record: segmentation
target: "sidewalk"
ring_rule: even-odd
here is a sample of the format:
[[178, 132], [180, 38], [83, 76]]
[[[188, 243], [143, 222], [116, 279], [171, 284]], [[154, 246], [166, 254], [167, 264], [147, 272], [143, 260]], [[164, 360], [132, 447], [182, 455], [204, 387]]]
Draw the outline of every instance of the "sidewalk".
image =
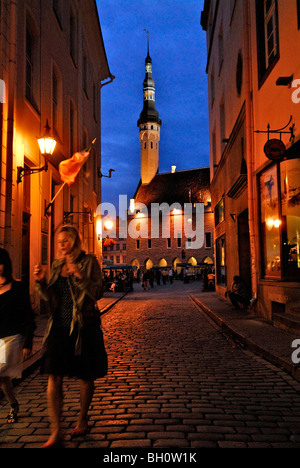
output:
[[[33, 353], [32, 357], [23, 363], [23, 377], [28, 375], [41, 358], [41, 351], [43, 339], [49, 316], [46, 314], [41, 315], [37, 315], [35, 319], [36, 323], [36, 328], [34, 336], [33, 345]], [[105, 292], [104, 295], [98, 303], [98, 306], [100, 311], [100, 315], [102, 315], [110, 309], [128, 293], [121, 292]]]
[[214, 292], [198, 292], [200, 293], [190, 295], [190, 298], [219, 326], [230, 336], [251, 351], [261, 356], [273, 364], [284, 369], [298, 381], [300, 381], [300, 366], [293, 364], [291, 356], [295, 348], [292, 348], [292, 342], [296, 339], [300, 339], [299, 335], [290, 333], [275, 327], [267, 320], [257, 317], [250, 308], [248, 312], [234, 309], [230, 302], [219, 296]]

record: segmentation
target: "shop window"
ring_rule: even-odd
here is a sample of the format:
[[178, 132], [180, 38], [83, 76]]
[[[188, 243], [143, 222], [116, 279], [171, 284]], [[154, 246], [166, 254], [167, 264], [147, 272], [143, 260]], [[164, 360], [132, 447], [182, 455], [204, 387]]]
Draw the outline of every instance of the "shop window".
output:
[[299, 184], [300, 176], [300, 159], [290, 159], [274, 165], [261, 174], [260, 179], [261, 226], [263, 243], [262, 247], [263, 273], [265, 277], [283, 278], [289, 280], [300, 280], [300, 188]]
[[226, 268], [225, 247], [225, 235], [216, 240], [216, 266], [217, 280], [217, 284], [221, 286], [226, 286]]
[[277, 173], [277, 166], [273, 166], [262, 174], [260, 181], [261, 212], [262, 235], [264, 244], [263, 255], [264, 267], [266, 276], [278, 277], [281, 276], [280, 238], [280, 234], [279, 225], [280, 221], [279, 216], [278, 190]]
[[300, 279], [300, 181], [300, 159], [295, 159], [282, 162], [280, 165], [281, 195], [281, 202], [283, 254], [284, 276], [293, 279]]

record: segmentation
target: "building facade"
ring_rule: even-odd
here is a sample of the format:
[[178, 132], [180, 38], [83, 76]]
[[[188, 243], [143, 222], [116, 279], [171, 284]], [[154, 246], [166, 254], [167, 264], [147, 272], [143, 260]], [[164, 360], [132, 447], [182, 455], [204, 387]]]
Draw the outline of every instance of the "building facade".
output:
[[[100, 101], [102, 86], [113, 79], [107, 61], [96, 4], [95, 0], [19, 0], [15, 1], [1, 0], [0, 33], [0, 78], [4, 84], [5, 92], [0, 107], [0, 151], [1, 165], [0, 244], [10, 252], [14, 267], [14, 275], [28, 283], [33, 303], [38, 307], [32, 275], [34, 265], [41, 262], [48, 271], [56, 252], [56, 234], [61, 225], [71, 223], [79, 228], [85, 251], [101, 256], [101, 243], [97, 239], [95, 228], [95, 215], [97, 207], [101, 200], [101, 179], [98, 175], [101, 168]], [[69, 158], [76, 152], [88, 147], [96, 137], [95, 144], [86, 163], [73, 184], [64, 186], [53, 203], [49, 205], [62, 186], [58, 166], [61, 161]], [[31, 169], [42, 167], [45, 163], [36, 140], [43, 132], [46, 122], [51, 126], [51, 133], [56, 141], [55, 150], [48, 162], [48, 170], [25, 175], [18, 180], [19, 168]]]
[[212, 205], [215, 215], [216, 291], [224, 296], [232, 281], [234, 275], [240, 275], [250, 286], [253, 296], [257, 298], [256, 313], [283, 328], [290, 318], [290, 327], [296, 329], [296, 316], [300, 311], [299, 281], [300, 277], [300, 158], [299, 142], [300, 138], [300, 111], [297, 87], [300, 83], [300, 56], [293, 53], [293, 44], [299, 43], [300, 33], [300, 5], [298, 1], [273, 0], [206, 0], [201, 18], [201, 24], [207, 35], [207, 67], [209, 103], [210, 159]]
[[210, 205], [211, 198], [210, 191], [210, 171], [209, 167], [181, 171], [177, 171], [175, 166], [167, 173], [159, 173], [159, 150], [160, 130], [162, 123], [155, 105], [155, 85], [152, 73], [152, 60], [149, 54], [149, 44], [148, 52], [145, 62], [145, 78], [143, 84], [144, 105], [138, 121], [141, 156], [141, 178], [131, 204], [128, 214], [127, 263], [140, 269], [163, 268], [170, 268], [179, 273], [183, 265], [187, 264], [195, 269], [196, 265], [212, 264], [214, 256], [213, 241], [213, 228], [212, 224], [213, 216]]

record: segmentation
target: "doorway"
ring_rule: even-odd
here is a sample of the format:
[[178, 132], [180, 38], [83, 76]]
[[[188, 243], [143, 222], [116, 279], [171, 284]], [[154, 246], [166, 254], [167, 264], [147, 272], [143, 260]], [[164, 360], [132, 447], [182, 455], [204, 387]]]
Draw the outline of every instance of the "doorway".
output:
[[249, 227], [248, 218], [248, 209], [245, 209], [238, 217], [238, 239], [239, 261], [239, 275], [251, 289], [251, 266], [250, 243]]
[[[28, 289], [29, 288], [30, 278], [30, 220], [31, 216], [30, 211], [30, 206], [31, 202], [30, 193], [31, 188], [30, 185], [30, 177], [23, 177], [23, 202], [22, 225], [22, 264], [21, 279]], [[29, 167], [25, 165], [25, 170]]]

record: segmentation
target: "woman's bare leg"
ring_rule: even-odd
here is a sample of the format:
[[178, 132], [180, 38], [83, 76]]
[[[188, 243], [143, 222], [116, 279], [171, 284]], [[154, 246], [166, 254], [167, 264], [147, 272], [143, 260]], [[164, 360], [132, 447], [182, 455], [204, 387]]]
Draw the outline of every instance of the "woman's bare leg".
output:
[[0, 387], [5, 395], [10, 405], [13, 405], [17, 403], [17, 399], [16, 401], [13, 385], [11, 379], [8, 377], [1, 377], [0, 380]]
[[92, 381], [80, 380], [80, 411], [76, 428], [80, 430], [86, 430], [88, 427], [88, 411], [93, 397], [94, 391], [94, 381]]
[[48, 407], [51, 429], [51, 435], [46, 445], [58, 442], [62, 439], [61, 428], [61, 418], [63, 398], [63, 393], [62, 389], [63, 381], [62, 377], [58, 376], [50, 375], [48, 379], [48, 387], [47, 391], [48, 403]]

